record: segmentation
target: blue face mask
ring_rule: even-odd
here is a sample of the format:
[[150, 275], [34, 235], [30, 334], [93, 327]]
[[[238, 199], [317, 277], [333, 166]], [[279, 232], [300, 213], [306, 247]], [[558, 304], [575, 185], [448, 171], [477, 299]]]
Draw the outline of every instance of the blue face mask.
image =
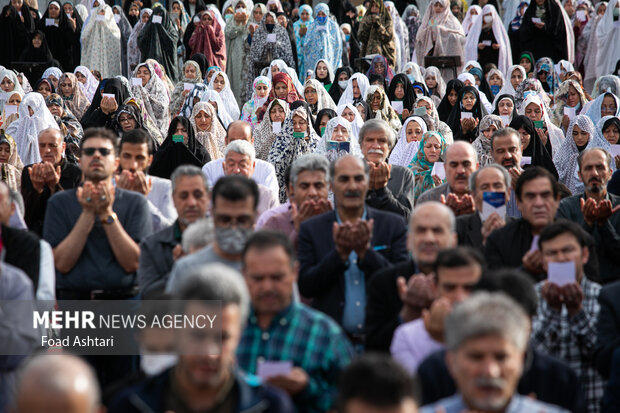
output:
[[620, 15], [620, 9], [616, 7], [617, 8], [614, 8], [613, 12], [613, 16], [615, 17], [619, 17]]
[[500, 86], [498, 85], [490, 85], [490, 88], [494, 96], [498, 94], [500, 90]]
[[348, 35], [345, 35], [345, 39], [348, 43], [350, 40], [350, 35], [346, 34]]
[[315, 19], [317, 20], [319, 24], [324, 25], [327, 21], [327, 16], [319, 16]]
[[537, 93], [536, 91], [531, 90], [529, 91], [525, 91], [523, 95], [523, 99], [525, 100], [529, 95], [533, 95]]
[[409, 79], [412, 84], [416, 82], [415, 78], [413, 74], [407, 74], [408, 79]]

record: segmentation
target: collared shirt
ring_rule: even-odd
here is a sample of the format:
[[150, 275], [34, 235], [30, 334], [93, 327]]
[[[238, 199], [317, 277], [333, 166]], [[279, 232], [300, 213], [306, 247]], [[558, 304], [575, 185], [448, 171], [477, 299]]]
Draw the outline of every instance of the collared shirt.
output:
[[[365, 275], [358, 265], [358, 256], [356, 252], [352, 250], [349, 256], [347, 268], [344, 273], [345, 293], [344, 308], [342, 322], [343, 328], [350, 333], [362, 333], [364, 325], [366, 302]], [[365, 207], [361, 219], [366, 221], [367, 213]], [[335, 209], [338, 224], [343, 224], [336, 209]]]
[[565, 306], [559, 311], [553, 310], [541, 296], [541, 290], [545, 281], [540, 282], [535, 286], [538, 298], [538, 309], [532, 325], [532, 342], [536, 349], [549, 355], [554, 356], [566, 362], [577, 373], [584, 390], [589, 412], [598, 412], [600, 400], [604, 392], [604, 381], [595, 369], [593, 361], [597, 334], [596, 325], [600, 308], [598, 297], [601, 287], [600, 285], [587, 279], [584, 274], [581, 283], [581, 288], [583, 292], [582, 310], [570, 318]]
[[517, 203], [517, 199], [516, 194], [513, 188], [511, 186], [510, 191], [510, 198], [506, 204], [506, 213], [507, 217], [517, 218], [521, 218], [522, 216], [521, 212], [518, 208]]
[[443, 344], [435, 340], [431, 337], [426, 329], [422, 317], [401, 325], [395, 330], [390, 349], [393, 358], [409, 372], [415, 375], [418, 367], [425, 358], [431, 354], [444, 348]]
[[[514, 394], [504, 413], [568, 413], [568, 411], [560, 407], [540, 402], [524, 396]], [[427, 405], [421, 409], [421, 413], [434, 413], [440, 411], [447, 413], [460, 413], [464, 411], [469, 411], [469, 407], [465, 403], [461, 395], [456, 393], [456, 395], [443, 399], [432, 405]]]
[[149, 175], [146, 178], [151, 180], [151, 189], [146, 198], [147, 198], [151, 211], [153, 226], [153, 232], [156, 232], [171, 225], [177, 219], [178, 215], [173, 203], [172, 197], [171, 180]]
[[286, 200], [288, 201], [276, 207], [269, 209], [259, 216], [256, 225], [256, 230], [263, 228], [269, 219], [271, 217], [275, 215], [283, 213], [289, 211], [290, 207], [291, 207], [290, 200]]
[[[255, 159], [255, 169], [252, 178], [257, 184], [261, 184], [271, 189], [274, 193], [279, 194], [279, 186], [275, 172], [274, 166], [269, 162], [259, 159]], [[206, 163], [202, 168], [203, 173], [207, 179], [209, 187], [212, 188], [220, 177], [224, 176], [224, 171], [223, 166], [224, 158], [220, 158]]]
[[329, 317], [298, 302], [294, 302], [273, 318], [269, 327], [264, 330], [259, 327], [256, 316], [252, 310], [248, 323], [243, 332], [237, 351], [237, 361], [240, 368], [252, 374], [257, 373], [257, 363], [264, 361], [292, 361], [294, 366], [302, 368], [309, 375], [309, 383], [302, 393], [295, 398], [296, 403], [307, 412], [323, 412], [330, 409], [334, 396], [339, 373], [353, 358], [353, 349], [339, 326]]

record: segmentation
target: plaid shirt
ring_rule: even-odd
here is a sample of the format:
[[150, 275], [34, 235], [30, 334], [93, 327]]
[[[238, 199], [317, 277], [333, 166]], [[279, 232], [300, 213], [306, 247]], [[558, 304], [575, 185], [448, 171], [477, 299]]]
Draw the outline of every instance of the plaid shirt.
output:
[[309, 383], [305, 390], [293, 398], [299, 412], [324, 412], [330, 409], [335, 395], [339, 373], [351, 360], [354, 354], [352, 347], [339, 326], [327, 316], [300, 303], [296, 302], [285, 309], [273, 319], [268, 329], [263, 330], [259, 327], [254, 312], [250, 315], [248, 323], [243, 332], [237, 352], [237, 361], [240, 368], [255, 375], [258, 361], [292, 361], [294, 366], [302, 368], [309, 375]]
[[532, 342], [537, 349], [545, 353], [556, 357], [566, 362], [577, 374], [582, 384], [588, 405], [588, 412], [594, 413], [600, 411], [599, 403], [603, 395], [605, 382], [595, 369], [593, 359], [596, 340], [596, 323], [600, 308], [598, 297], [601, 286], [583, 276], [581, 283], [581, 287], [584, 296], [582, 304], [584, 309], [570, 318], [564, 305], [561, 311], [552, 310], [541, 296], [541, 289], [545, 281], [541, 281], [536, 285], [536, 289], [539, 302], [537, 313], [533, 321]]

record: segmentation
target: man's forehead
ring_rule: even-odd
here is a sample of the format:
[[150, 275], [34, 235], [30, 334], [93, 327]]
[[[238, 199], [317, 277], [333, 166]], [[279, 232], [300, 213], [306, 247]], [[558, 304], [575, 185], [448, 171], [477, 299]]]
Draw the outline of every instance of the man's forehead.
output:
[[446, 153], [446, 162], [459, 162], [468, 161], [468, 160], [473, 162], [475, 159], [475, 154], [473, 148], [468, 146], [462, 145], [458, 145], [448, 149]]
[[501, 147], [519, 146], [520, 144], [520, 138], [516, 135], [512, 133], [508, 135], [499, 136], [494, 139], [493, 138], [492, 145], [494, 148]]

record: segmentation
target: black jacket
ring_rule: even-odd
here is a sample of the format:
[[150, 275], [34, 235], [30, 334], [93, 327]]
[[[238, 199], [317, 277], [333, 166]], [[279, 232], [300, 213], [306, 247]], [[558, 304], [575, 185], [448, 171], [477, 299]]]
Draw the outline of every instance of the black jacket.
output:
[[594, 359], [596, 368], [603, 377], [608, 378], [610, 374], [610, 368], [614, 351], [620, 347], [620, 300], [617, 299], [620, 297], [620, 281], [618, 281], [607, 285], [602, 288], [598, 298], [600, 306], [600, 311], [598, 315], [597, 328], [597, 338]]
[[[458, 246], [469, 246], [482, 251], [484, 249], [483, 242], [483, 238], [481, 233], [482, 223], [479, 212], [473, 212], [475, 213], [460, 216], [456, 218], [456, 224], [458, 240]], [[506, 223], [511, 223], [514, 219], [510, 217], [506, 217]]]
[[38, 287], [40, 264], [40, 240], [38, 236], [31, 232], [13, 228], [1, 224], [2, 251], [5, 262], [22, 270], [31, 279], [34, 289], [35, 294]]

